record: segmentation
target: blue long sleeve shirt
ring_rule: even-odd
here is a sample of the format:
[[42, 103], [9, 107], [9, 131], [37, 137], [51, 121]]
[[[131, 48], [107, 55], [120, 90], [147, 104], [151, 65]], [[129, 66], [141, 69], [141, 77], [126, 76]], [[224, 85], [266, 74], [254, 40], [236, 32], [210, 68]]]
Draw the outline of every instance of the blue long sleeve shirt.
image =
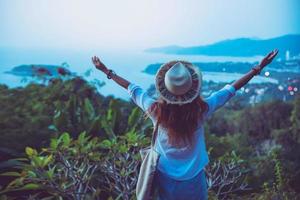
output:
[[[194, 141], [196, 141], [194, 145], [187, 146], [178, 148], [173, 146], [168, 143], [168, 139], [167, 130], [159, 126], [158, 131], [157, 137], [155, 145], [155, 149], [160, 155], [158, 166], [158, 170], [159, 170], [168, 176], [176, 180], [187, 180], [192, 178], [198, 174], [209, 162], [208, 154], [206, 148], [205, 141], [203, 124], [207, 118], [211, 116], [216, 110], [224, 105], [230, 98], [234, 96], [236, 92], [235, 88], [231, 85], [227, 84], [221, 89], [213, 93], [207, 98], [203, 99], [208, 105], [208, 111], [204, 113], [203, 119], [201, 122], [199, 118], [199, 123], [194, 135]], [[142, 88], [132, 83], [128, 87], [128, 91], [132, 100], [138, 106], [144, 111], [146, 112], [150, 107], [156, 100], [150, 97]], [[152, 115], [150, 117], [154, 125], [155, 123], [155, 119]]]

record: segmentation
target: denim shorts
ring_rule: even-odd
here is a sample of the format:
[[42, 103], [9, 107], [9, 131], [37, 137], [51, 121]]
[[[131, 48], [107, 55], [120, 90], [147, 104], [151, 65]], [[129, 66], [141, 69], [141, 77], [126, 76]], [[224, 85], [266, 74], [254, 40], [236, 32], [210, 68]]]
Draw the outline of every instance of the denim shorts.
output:
[[156, 199], [161, 200], [207, 200], [207, 186], [205, 172], [204, 170], [200, 171], [195, 177], [189, 180], [180, 181], [172, 179], [158, 170], [157, 169], [156, 174], [154, 180], [154, 185], [156, 196], [155, 200]]

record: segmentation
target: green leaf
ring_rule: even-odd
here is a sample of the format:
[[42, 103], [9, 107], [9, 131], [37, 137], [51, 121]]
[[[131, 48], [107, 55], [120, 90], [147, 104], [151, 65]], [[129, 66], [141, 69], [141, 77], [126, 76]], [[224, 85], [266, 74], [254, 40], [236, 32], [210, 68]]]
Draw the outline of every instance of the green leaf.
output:
[[63, 142], [63, 144], [65, 147], [69, 145], [71, 141], [70, 136], [69, 134], [65, 132], [65, 133], [62, 134], [59, 138], [59, 140]]
[[46, 174], [49, 179], [53, 179], [53, 177], [55, 170], [56, 166], [55, 166], [51, 168], [47, 171], [46, 170]]
[[55, 113], [54, 117], [55, 119], [59, 117], [60, 117], [61, 113], [61, 111], [60, 110], [56, 110]]
[[40, 187], [40, 185], [32, 183], [30, 183], [25, 185], [21, 188], [19, 189], [21, 190], [33, 190], [41, 188]]
[[111, 148], [112, 144], [111, 141], [106, 139], [107, 140], [103, 140], [100, 144], [100, 147], [105, 148], [109, 148], [107, 149]]
[[140, 119], [141, 113], [140, 109], [137, 107], [135, 107], [132, 111], [128, 119], [128, 130], [136, 127]]
[[122, 163], [120, 160], [116, 160], [115, 162], [114, 160], [114, 164], [119, 167], [123, 164]]
[[58, 140], [54, 138], [52, 138], [50, 142], [50, 147], [54, 150], [56, 150], [58, 146]]
[[29, 147], [27, 147], [26, 146], [25, 151], [28, 156], [32, 156], [33, 154], [33, 149]]
[[109, 107], [108, 112], [106, 118], [107, 122], [109, 122], [109, 124], [112, 130], [115, 130], [119, 117], [120, 113], [119, 103], [115, 100], [111, 100], [109, 104]]
[[66, 126], [68, 123], [68, 117], [66, 113], [62, 111], [58, 110], [60, 111], [56, 111], [56, 113], [54, 117], [53, 118], [53, 124], [57, 129], [61, 129], [59, 128]]
[[116, 136], [111, 126], [110, 124], [109, 126], [109, 122], [104, 118], [102, 118], [101, 123], [102, 128], [106, 131], [105, 132], [110, 139], [112, 139], [116, 138]]
[[101, 157], [101, 154], [98, 152], [94, 152], [96, 153], [91, 153], [89, 154], [89, 158], [94, 161], [100, 161]]
[[128, 143], [133, 144], [137, 143], [138, 141], [138, 137], [135, 131], [133, 130], [127, 133], [126, 134], [126, 138], [128, 142]]
[[126, 172], [124, 168], [122, 168], [121, 172], [120, 170], [120, 174], [123, 178], [126, 174]]
[[78, 136], [78, 140], [80, 144], [84, 143], [85, 141], [86, 132], [85, 131], [79, 134], [81, 135]]
[[54, 131], [58, 131], [55, 125], [51, 124], [53, 125], [49, 125], [48, 128], [49, 129]]
[[85, 98], [84, 101], [84, 110], [87, 114], [89, 119], [93, 119], [95, 116], [95, 111], [93, 106], [91, 102], [88, 98]]
[[120, 145], [119, 148], [119, 152], [122, 153], [126, 153], [128, 151], [128, 147], [125, 145]]
[[24, 178], [25, 177], [19, 177], [21, 178], [17, 178], [10, 182], [7, 186], [7, 188], [11, 188], [13, 186], [19, 186], [23, 184]]
[[28, 171], [28, 176], [31, 177], [36, 178], [37, 177], [36, 173], [32, 171]]
[[43, 158], [45, 157], [39, 156], [33, 156], [32, 159], [34, 166], [41, 167], [43, 167]]
[[30, 147], [26, 147], [25, 150], [26, 154], [30, 157], [36, 155], [37, 155], [37, 151], [34, 149]]
[[47, 156], [47, 157], [43, 159], [43, 166], [45, 166], [49, 164], [52, 160], [53, 156], [51, 155], [49, 156]]
[[22, 175], [20, 173], [16, 172], [7, 172], [0, 174], [0, 176], [14, 176], [19, 177]]

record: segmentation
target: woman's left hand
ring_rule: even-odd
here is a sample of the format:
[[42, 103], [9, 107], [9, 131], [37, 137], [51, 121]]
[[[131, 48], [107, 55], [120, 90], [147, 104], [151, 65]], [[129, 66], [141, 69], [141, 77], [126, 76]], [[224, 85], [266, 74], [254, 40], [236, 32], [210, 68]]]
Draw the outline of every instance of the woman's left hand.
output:
[[97, 56], [93, 56], [92, 59], [92, 61], [96, 68], [105, 73], [108, 71], [107, 67], [103, 64]]
[[259, 67], [261, 71], [265, 66], [266, 66], [271, 63], [274, 58], [275, 58], [278, 53], [278, 49], [276, 49], [274, 50], [268, 54], [268, 55], [264, 57], [262, 61], [260, 62]]

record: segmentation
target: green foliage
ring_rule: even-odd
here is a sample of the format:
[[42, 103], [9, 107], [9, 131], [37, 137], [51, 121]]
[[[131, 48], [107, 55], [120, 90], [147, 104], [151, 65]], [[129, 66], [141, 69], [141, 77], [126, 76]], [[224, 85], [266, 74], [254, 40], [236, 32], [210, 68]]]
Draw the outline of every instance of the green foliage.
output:
[[[92, 137], [89, 133], [85, 132], [80, 133], [75, 141], [67, 132], [62, 133], [58, 137], [50, 139], [50, 143], [48, 148], [43, 148], [39, 151], [31, 147], [25, 147], [26, 158], [13, 159], [9, 161], [19, 160], [18, 167], [20, 171], [11, 171], [3, 173], [2, 176], [17, 177], [10, 182], [0, 193], [4, 194], [18, 191], [29, 190], [36, 190], [33, 194], [40, 198], [47, 196], [58, 198], [71, 199], [98, 199], [100, 195], [114, 198], [131, 199], [135, 198], [134, 192], [137, 179], [138, 171], [140, 160], [139, 149], [149, 144], [150, 140], [146, 136], [146, 132], [150, 132], [150, 125], [145, 126], [142, 122], [142, 112], [134, 108], [126, 121], [128, 122], [125, 133], [117, 135], [112, 132], [108, 132], [102, 137]], [[106, 115], [100, 116], [101, 124], [107, 123], [113, 127], [107, 126], [111, 131], [120, 117], [120, 113], [114, 111], [113, 107], [117, 106], [117, 102], [111, 101], [109, 110]], [[88, 106], [90, 111], [92, 107]]]
[[89, 97], [84, 97], [80, 98], [77, 94], [71, 94], [68, 100], [64, 101], [55, 101], [55, 114], [53, 118], [53, 124], [54, 130], [59, 131], [72, 131], [75, 137], [81, 132], [86, 130], [90, 134], [96, 135], [100, 135], [101, 115], [100, 113], [97, 113]]
[[[79, 78], [64, 81], [57, 79], [47, 86], [36, 84], [30, 84], [24, 88], [16, 88], [10, 89], [4, 86], [1, 87], [0, 98], [0, 104], [1, 108], [0, 113], [0, 147], [10, 148], [12, 147], [20, 153], [27, 146], [32, 146], [37, 148], [46, 145], [50, 138], [55, 133], [67, 131], [73, 133], [75, 137], [84, 130], [97, 134], [99, 130], [96, 122], [91, 126], [86, 125], [96, 121], [98, 116], [105, 112], [103, 106], [106, 100], [95, 91], [94, 87], [90, 85], [85, 81]], [[77, 119], [86, 119], [81, 121]]]
[[[0, 185], [7, 185], [1, 189], [0, 199], [9, 199], [12, 194], [23, 195], [30, 199], [42, 199], [48, 196], [56, 198], [74, 199], [83, 197], [74, 192], [79, 183], [75, 183], [70, 174], [72, 170], [88, 182], [89, 187], [84, 195], [86, 199], [114, 199], [118, 198], [132, 199], [139, 165], [139, 155], [138, 150], [149, 143], [149, 137], [152, 131], [152, 121], [143, 119], [142, 111], [138, 108], [133, 109], [133, 104], [111, 97], [104, 98], [96, 92], [95, 88], [79, 78], [64, 81], [57, 79], [47, 86], [34, 84], [30, 84], [26, 87], [10, 89], [6, 86], [0, 85], [0, 153], [0, 171], [2, 175], [0, 179]], [[300, 99], [298, 95], [293, 102], [285, 102], [275, 101], [258, 104], [253, 107], [242, 108], [241, 105], [232, 105], [221, 109], [212, 116], [205, 125], [206, 137], [206, 143], [209, 150], [211, 163], [207, 169], [208, 173], [217, 172], [212, 180], [222, 176], [224, 181], [240, 174], [239, 178], [228, 185], [221, 182], [222, 187], [214, 185], [209, 192], [211, 199], [219, 199], [225, 197], [229, 199], [296, 199], [300, 193], [300, 146], [299, 127]], [[227, 169], [233, 176], [224, 179], [224, 169]], [[93, 173], [88, 169], [90, 165], [97, 166]], [[65, 158], [74, 168], [66, 167]], [[231, 185], [238, 190], [228, 192]], [[53, 182], [58, 185], [53, 188]], [[246, 189], [239, 187], [247, 185]], [[88, 176], [82, 175], [87, 171]]]
[[242, 133], [250, 136], [256, 139], [261, 140], [270, 139], [270, 133], [275, 129], [280, 129], [289, 127], [295, 122], [288, 120], [292, 112], [293, 106], [292, 104], [279, 101], [267, 102], [269, 103], [260, 104], [254, 107], [249, 107], [239, 110], [234, 110], [226, 108], [222, 108], [217, 112], [208, 120], [209, 128], [209, 132], [215, 134], [219, 136], [223, 136], [227, 134]]
[[126, 126], [120, 127], [120, 120], [121, 116], [122, 116], [120, 107], [120, 103], [114, 100], [111, 100], [109, 106], [106, 116], [103, 117], [101, 123], [102, 127], [104, 130], [107, 136], [111, 138], [116, 138], [117, 135], [123, 135], [125, 129], [125, 133], [128, 132], [138, 132], [138, 134], [142, 135], [146, 135], [150, 133], [151, 133], [150, 128], [152, 127], [152, 123], [150, 119], [145, 121], [142, 116], [143, 115], [141, 110], [137, 107], [133, 109], [132, 110], [128, 117], [127, 121]]
[[100, 199], [100, 193], [105, 193], [114, 199], [135, 199], [135, 186], [137, 181], [140, 161], [139, 149], [150, 144], [150, 139], [133, 131], [130, 131], [123, 135], [112, 139], [105, 139], [101, 141], [100, 138], [87, 136], [86, 132], [82, 132], [76, 140], [72, 139], [68, 133], [61, 134], [60, 137], [51, 139], [50, 146], [39, 151], [30, 147], [25, 147], [26, 157], [17, 159], [20, 163], [17, 167], [19, 171], [11, 171], [0, 174], [0, 176], [16, 177], [1, 191], [0, 189], [0, 194], [7, 194], [18, 191], [32, 191], [39, 198], [50, 197], [68, 199]]
[[272, 184], [266, 182], [262, 185], [263, 189], [263, 192], [259, 194], [255, 194], [253, 195], [255, 199], [263, 200], [266, 199], [274, 199], [283, 200], [296, 199], [300, 198], [300, 195], [295, 193], [289, 186], [286, 181], [285, 175], [284, 175], [281, 161], [278, 158], [278, 150], [280, 149], [275, 149], [272, 153], [272, 160], [274, 167], [273, 166], [273, 171], [275, 179]]
[[294, 101], [294, 106], [293, 110], [291, 114], [290, 120], [292, 124], [292, 128], [291, 130], [293, 139], [299, 143], [300, 143], [300, 111], [300, 95], [298, 94]]
[[98, 195], [100, 191], [97, 183], [95, 174], [100, 168], [101, 158], [102, 160], [101, 145], [98, 137], [92, 138], [83, 131], [76, 140], [73, 140], [68, 133], [64, 133], [57, 138], [52, 138], [50, 147], [38, 151], [30, 147], [25, 147], [26, 157], [18, 167], [21, 171], [14, 171], [2, 173], [1, 176], [13, 176], [18, 178], [12, 180], [0, 193], [2, 194], [14, 191], [33, 190], [38, 190], [37, 193], [40, 198], [46, 196], [61, 197], [65, 199], [86, 199], [86, 198], [94, 195]]
[[[105, 137], [108, 132], [116, 134], [122, 134], [127, 127], [127, 122], [130, 111], [133, 105], [121, 100], [110, 97], [105, 98], [98, 93], [93, 86], [79, 77], [68, 80], [55, 79], [47, 86], [32, 83], [23, 88], [16, 88], [10, 89], [2, 84], [0, 88], [0, 104], [1, 108], [0, 113], [0, 147], [8, 149], [12, 147], [20, 154], [26, 146], [31, 146], [37, 148], [47, 145], [49, 138], [62, 132], [70, 132], [74, 138], [84, 131], [91, 135]], [[0, 149], [0, 157], [5, 157], [1, 155], [2, 150]], [[112, 130], [108, 131], [111, 126]]]
[[128, 127], [130, 127], [132, 129], [136, 129], [136, 125], [137, 127], [139, 120], [140, 122], [141, 114], [141, 110], [137, 107], [135, 107], [132, 111], [132, 112], [128, 119]]
[[112, 195], [113, 199], [125, 199], [123, 200], [135, 199], [135, 188], [137, 181], [140, 163], [140, 158], [139, 149], [146, 146], [150, 144], [150, 139], [133, 131], [129, 131], [125, 135], [119, 136], [115, 139], [108, 140], [104, 140], [101, 144], [103, 148], [107, 150], [103, 162], [101, 170], [105, 179], [104, 186], [106, 191], [108, 191]]
[[[286, 193], [289, 199], [295, 199], [299, 193], [300, 163], [299, 155], [300, 151], [300, 144], [297, 140], [298, 133], [297, 116], [298, 112], [297, 101], [296, 97], [293, 104], [276, 101], [267, 103], [237, 111], [228, 110], [223, 108], [214, 115], [208, 122], [206, 134], [207, 145], [210, 153], [210, 160], [218, 160], [224, 153], [234, 150], [239, 154], [244, 161], [245, 167], [250, 170], [247, 174], [245, 181], [250, 186], [251, 190], [247, 192], [243, 192], [243, 199], [252, 199], [250, 194], [258, 199], [266, 199], [279, 198], [278, 193], [282, 194]], [[280, 150], [277, 154], [277, 160], [281, 160], [282, 162], [275, 164], [274, 158], [272, 152], [279, 148]], [[263, 183], [269, 187], [269, 193], [263, 190]], [[283, 190], [274, 189], [274, 185], [275, 185]], [[238, 196], [226, 198], [238, 199]], [[215, 196], [216, 194], [211, 191], [210, 195]]]
[[271, 133], [273, 129], [277, 129], [286, 128], [292, 125], [290, 121], [289, 122], [289, 117], [293, 108], [293, 105], [278, 101], [274, 101], [263, 104], [257, 106], [252, 108], [248, 108], [242, 111], [239, 117], [240, 118], [237, 130], [239, 132], [249, 135], [257, 140], [269, 139]]

